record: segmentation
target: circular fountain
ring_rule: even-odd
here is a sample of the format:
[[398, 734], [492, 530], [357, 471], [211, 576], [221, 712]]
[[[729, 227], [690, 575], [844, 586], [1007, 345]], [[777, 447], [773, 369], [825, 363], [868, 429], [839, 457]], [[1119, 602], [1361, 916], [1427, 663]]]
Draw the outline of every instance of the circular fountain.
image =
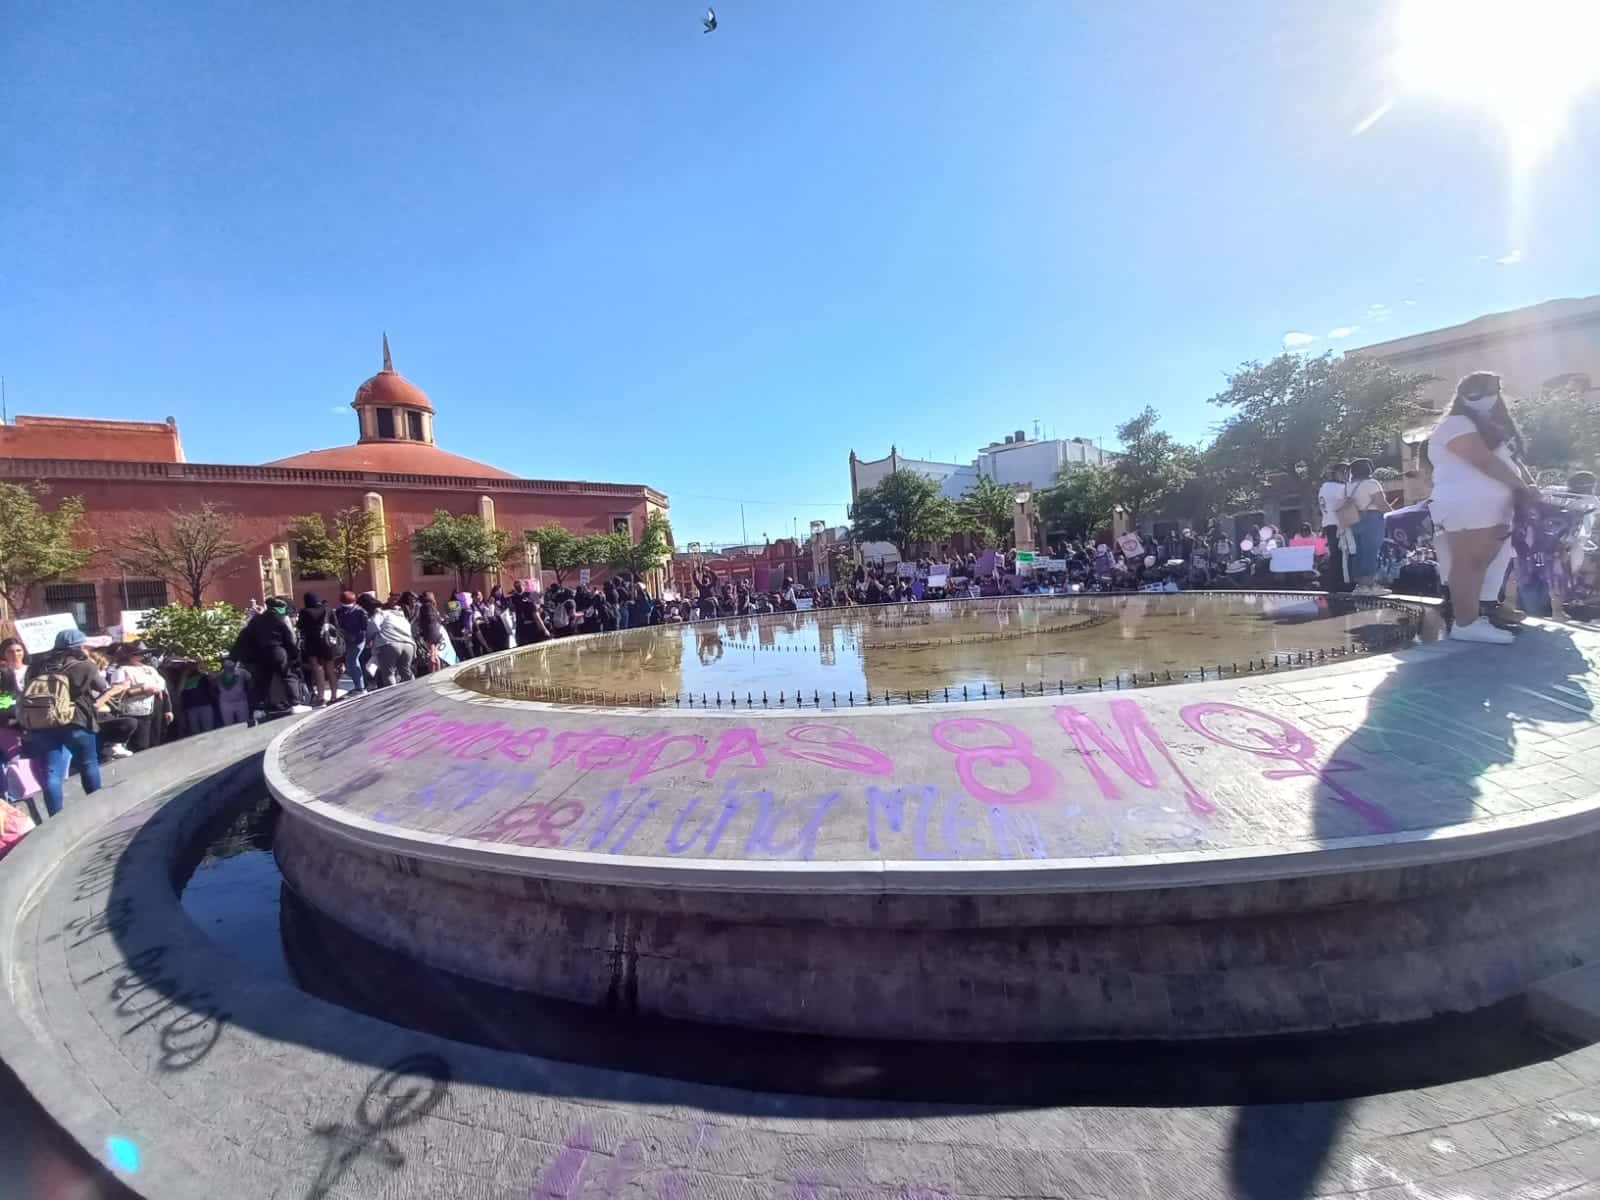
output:
[[[273, 847], [287, 882], [307, 908], [377, 953], [520, 993], [652, 1016], [831, 1035], [1006, 1041], [1240, 1036], [1410, 1021], [1491, 1004], [1590, 954], [1586, 858], [1595, 851], [1587, 802], [1567, 810], [1492, 797], [1476, 782], [1490, 772], [1509, 691], [1522, 718], [1556, 728], [1575, 719], [1576, 697], [1462, 667], [1451, 645], [1410, 646], [1426, 616], [1418, 604], [1291, 595], [1189, 593], [908, 604], [657, 627], [518, 649], [322, 712], [278, 737], [267, 755], [267, 782], [284, 809]], [[1521, 648], [1558, 655], [1553, 635], [1530, 630]]]

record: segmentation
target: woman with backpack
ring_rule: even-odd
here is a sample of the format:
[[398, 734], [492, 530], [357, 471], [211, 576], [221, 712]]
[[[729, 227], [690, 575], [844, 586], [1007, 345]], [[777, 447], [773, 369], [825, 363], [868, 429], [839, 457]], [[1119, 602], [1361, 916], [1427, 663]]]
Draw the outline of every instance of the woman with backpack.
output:
[[346, 642], [329, 606], [322, 602], [316, 593], [305, 593], [303, 606], [297, 619], [303, 674], [310, 691], [311, 702], [314, 707], [333, 702], [337, 697]]
[[113, 686], [95, 664], [88, 659], [83, 632], [74, 628], [57, 633], [53, 650], [30, 669], [26, 688], [16, 706], [17, 724], [27, 733], [29, 755], [42, 763], [42, 787], [47, 815], [54, 816], [62, 810], [64, 783], [72, 763], [77, 764], [85, 793], [92, 793], [101, 787], [98, 736], [100, 709], [128, 689], [128, 685]]

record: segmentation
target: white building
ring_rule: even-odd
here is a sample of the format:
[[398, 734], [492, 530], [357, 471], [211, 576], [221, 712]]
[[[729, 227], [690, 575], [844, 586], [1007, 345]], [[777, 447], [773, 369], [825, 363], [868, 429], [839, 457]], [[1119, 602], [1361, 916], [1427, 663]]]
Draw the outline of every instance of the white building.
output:
[[877, 460], [861, 460], [852, 449], [850, 459], [852, 503], [863, 489], [873, 487], [896, 471], [910, 471], [940, 482], [942, 494], [954, 500], [971, 488], [981, 475], [1024, 490], [1036, 490], [1055, 485], [1062, 470], [1085, 465], [1111, 465], [1118, 455], [1102, 449], [1089, 439], [1030, 439], [1020, 430], [981, 449], [973, 463], [964, 464], [915, 459], [899, 455], [893, 445], [889, 455]]

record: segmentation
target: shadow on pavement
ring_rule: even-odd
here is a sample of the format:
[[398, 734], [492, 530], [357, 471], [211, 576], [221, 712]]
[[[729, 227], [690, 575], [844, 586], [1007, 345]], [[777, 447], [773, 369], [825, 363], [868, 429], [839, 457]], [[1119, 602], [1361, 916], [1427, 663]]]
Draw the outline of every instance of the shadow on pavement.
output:
[[[1476, 646], [1402, 660], [1369, 696], [1362, 722], [1319, 760], [1331, 768], [1318, 786], [1314, 828], [1319, 839], [1332, 839], [1373, 832], [1371, 819], [1383, 819], [1385, 796], [1359, 797], [1360, 768], [1338, 771], [1337, 764], [1373, 758], [1402, 759], [1414, 772], [1407, 795], [1395, 799], [1408, 807], [1394, 816], [1395, 827], [1446, 826], [1472, 819], [1489, 789], [1484, 774], [1517, 762], [1520, 741], [1572, 731], [1556, 727], [1593, 723], [1593, 702], [1584, 682], [1594, 668], [1566, 631], [1550, 626], [1522, 628], [1512, 647]], [[1232, 1135], [1231, 1174], [1242, 1200], [1302, 1200], [1311, 1193], [1348, 1116], [1348, 1101], [1314, 1105], [1252, 1106], [1241, 1109]], [[1362, 799], [1377, 806], [1376, 817], [1363, 821]], [[1470, 1037], [1462, 1048], [1469, 1054], [1477, 1050]], [[1534, 753], [1523, 745], [1524, 759]]]

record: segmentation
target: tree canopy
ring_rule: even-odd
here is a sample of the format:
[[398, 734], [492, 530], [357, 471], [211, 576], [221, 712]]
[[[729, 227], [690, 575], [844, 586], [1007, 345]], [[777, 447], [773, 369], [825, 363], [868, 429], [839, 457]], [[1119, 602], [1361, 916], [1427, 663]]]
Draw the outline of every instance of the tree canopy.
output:
[[852, 537], [858, 542], [890, 542], [905, 556], [916, 543], [937, 541], [948, 536], [958, 523], [955, 506], [941, 494], [939, 483], [913, 471], [901, 470], [888, 475], [877, 486], [861, 489], [852, 508]]
[[1062, 533], [1074, 541], [1086, 540], [1109, 526], [1118, 495], [1118, 478], [1110, 468], [1091, 465], [1064, 468], [1057, 484], [1038, 493], [1038, 506], [1042, 527], [1047, 535]]
[[974, 533], [983, 546], [1007, 547], [1014, 537], [1014, 526], [1016, 488], [1009, 485], [1001, 485], [988, 476], [980, 476], [976, 482], [956, 503], [956, 514], [960, 526]]
[[359, 505], [337, 510], [330, 526], [319, 512], [292, 518], [285, 534], [295, 546], [299, 569], [305, 574], [332, 576], [344, 588], [355, 590], [361, 571], [368, 569], [369, 560], [387, 557], [387, 548], [380, 543], [384, 535], [384, 523], [378, 514]]
[[163, 580], [188, 596], [190, 607], [200, 608], [207, 587], [239, 570], [244, 546], [234, 535], [235, 519], [225, 508], [208, 501], [191, 510], [168, 510], [164, 521], [143, 521], [132, 526], [117, 551], [117, 564], [131, 575]]
[[554, 574], [557, 586], [562, 586], [568, 573], [606, 563], [618, 550], [616, 543], [620, 538], [614, 534], [578, 534], [557, 524], [551, 523], [525, 532], [525, 541], [538, 549], [541, 568], [550, 570]]
[[0, 482], [0, 594], [12, 619], [25, 614], [35, 586], [81, 570], [92, 558], [95, 551], [77, 546], [74, 539], [85, 509], [81, 497], [65, 497], [50, 511], [40, 504], [49, 491], [43, 484], [29, 486]]
[[1303, 511], [1315, 511], [1316, 490], [1327, 468], [1336, 462], [1382, 454], [1398, 434], [1433, 415], [1419, 397], [1430, 376], [1405, 372], [1361, 354], [1306, 356], [1289, 353], [1265, 362], [1247, 362], [1228, 378], [1227, 387], [1210, 402], [1229, 410], [1213, 446], [1214, 453], [1243, 470], [1258, 491], [1276, 473], [1295, 480]]
[[139, 635], [156, 650], [176, 657], [196, 660], [207, 670], [217, 670], [222, 656], [230, 652], [244, 622], [244, 613], [227, 602], [213, 602], [200, 608], [170, 603], [145, 619]]
[[627, 571], [636, 576], [644, 575], [661, 567], [672, 554], [672, 534], [667, 517], [661, 511], [651, 511], [647, 517], [639, 540], [636, 544], [623, 534], [612, 534], [604, 562], [613, 569]]
[[1593, 470], [1600, 457], [1600, 394], [1586, 388], [1587, 380], [1574, 380], [1543, 390], [1538, 397], [1519, 400], [1512, 403], [1512, 414], [1523, 434], [1523, 451], [1529, 465], [1547, 472], [1555, 482], [1572, 469]]
[[429, 525], [413, 530], [411, 540], [414, 553], [420, 561], [444, 567], [454, 573], [458, 590], [471, 575], [498, 570], [511, 556], [514, 542], [511, 533], [488, 524], [479, 514], [455, 514], [442, 509], [435, 511], [433, 520]]
[[1159, 415], [1153, 407], [1147, 406], [1139, 414], [1118, 426], [1117, 435], [1121, 444], [1121, 455], [1112, 469], [1117, 488], [1117, 501], [1128, 513], [1134, 525], [1153, 510], [1161, 500], [1185, 484], [1191, 474], [1191, 456], [1188, 449], [1159, 427]]

